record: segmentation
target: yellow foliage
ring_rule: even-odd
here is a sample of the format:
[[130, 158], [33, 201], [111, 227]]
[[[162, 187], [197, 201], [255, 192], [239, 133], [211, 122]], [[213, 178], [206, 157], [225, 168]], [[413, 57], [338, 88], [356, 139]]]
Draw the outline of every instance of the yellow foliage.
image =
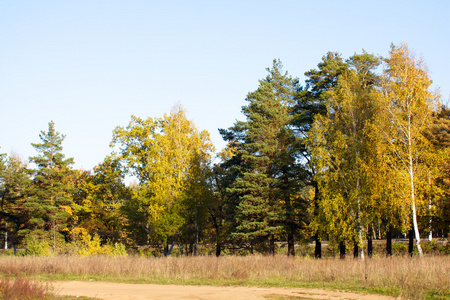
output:
[[112, 244], [108, 243], [102, 246], [100, 237], [96, 233], [93, 237], [85, 231], [81, 231], [79, 238], [75, 242], [77, 253], [82, 256], [100, 255], [119, 256], [123, 256], [127, 254], [124, 244], [119, 243]]
[[186, 118], [186, 114], [182, 107], [178, 105], [173, 108], [170, 114], [158, 119], [147, 118], [143, 119], [133, 116], [129, 125], [125, 128], [119, 127], [115, 129], [112, 146], [119, 142], [122, 146], [122, 157], [140, 181], [140, 189], [134, 195], [142, 210], [147, 214], [149, 225], [157, 235], [164, 237], [180, 227], [183, 222], [184, 205], [192, 186], [204, 179], [210, 161], [213, 147], [207, 132], [199, 132], [193, 123]]

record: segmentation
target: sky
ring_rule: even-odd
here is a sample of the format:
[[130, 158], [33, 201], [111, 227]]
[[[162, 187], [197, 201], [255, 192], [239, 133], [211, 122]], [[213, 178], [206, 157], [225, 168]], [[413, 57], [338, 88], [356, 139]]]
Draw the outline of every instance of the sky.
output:
[[113, 150], [109, 147], [114, 127], [127, 125], [132, 116], [160, 118], [179, 102], [187, 111], [188, 118], [193, 121], [199, 130], [207, 130], [217, 150], [225, 147], [217, 128], [227, 128], [244, 118], [241, 112], [247, 93], [256, 90], [274, 59], [280, 59], [288, 73], [304, 82], [304, 72], [317, 67], [323, 55], [330, 51], [339, 51], [344, 59], [363, 50], [386, 57], [392, 44], [407, 43], [416, 55], [423, 57], [433, 82], [433, 88], [439, 88], [444, 102], [448, 101], [450, 93], [449, 71], [450, 67], [450, 1], [442, 0], [417, 1], [413, 0], [379, 1], [316, 1], [258, 0], [200, 1], [104, 0], [51, 1], [1, 0], [0, 8], [0, 152], [18, 155], [25, 160], [37, 153], [30, 143], [40, 143], [39, 132], [48, 130], [48, 123], [53, 120], [57, 131], [66, 135], [63, 145], [63, 153], [75, 161], [75, 168], [89, 170], [101, 162]]

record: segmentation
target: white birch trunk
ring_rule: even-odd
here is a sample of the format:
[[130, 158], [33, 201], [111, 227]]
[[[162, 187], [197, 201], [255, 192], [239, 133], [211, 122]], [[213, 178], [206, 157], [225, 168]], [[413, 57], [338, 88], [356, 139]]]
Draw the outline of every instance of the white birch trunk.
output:
[[7, 228], [7, 224], [5, 221], [5, 240], [4, 249], [8, 249], [8, 233]]
[[[428, 198], [428, 202], [429, 214], [430, 214], [429, 219], [429, 233], [428, 240], [431, 241], [432, 241], [433, 237], [432, 228], [432, 203], [431, 194]], [[428, 176], [428, 183], [430, 187], [431, 185], [431, 179], [429, 174]]]
[[416, 207], [415, 200], [414, 175], [414, 164], [412, 156], [411, 132], [411, 117], [408, 113], [408, 136], [409, 158], [409, 170], [410, 184], [411, 202], [412, 214], [413, 224], [414, 234], [415, 232], [416, 245], [419, 257], [423, 257], [423, 254], [420, 243], [420, 235], [418, 227]]
[[356, 180], [357, 204], [357, 225], [358, 237], [359, 241], [358, 242], [360, 259], [364, 260], [364, 254], [363, 239], [361, 219], [361, 198], [360, 185], [359, 162], [359, 147], [357, 135], [357, 130], [355, 121], [353, 121], [353, 130], [354, 138], [356, 146], [355, 154]]

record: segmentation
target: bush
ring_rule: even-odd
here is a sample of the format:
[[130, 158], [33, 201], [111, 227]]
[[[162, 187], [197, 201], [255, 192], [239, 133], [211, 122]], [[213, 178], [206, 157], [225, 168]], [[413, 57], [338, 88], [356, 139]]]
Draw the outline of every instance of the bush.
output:
[[53, 254], [52, 247], [50, 244], [50, 240], [47, 232], [36, 231], [29, 234], [25, 237], [24, 241], [26, 248], [24, 255], [43, 256], [48, 256]]
[[119, 256], [126, 256], [127, 252], [125, 246], [121, 243], [117, 243], [117, 242], [113, 244], [109, 242], [102, 246], [100, 237], [96, 234], [92, 237], [89, 233], [83, 232], [75, 243], [75, 252], [82, 256], [100, 255]]
[[395, 254], [401, 255], [405, 255], [408, 254], [408, 245], [400, 243], [393, 243], [392, 246], [392, 252]]
[[450, 254], [450, 246], [448, 243], [444, 244], [440, 243], [435, 239], [433, 240], [423, 244], [422, 246], [424, 253], [435, 254]]

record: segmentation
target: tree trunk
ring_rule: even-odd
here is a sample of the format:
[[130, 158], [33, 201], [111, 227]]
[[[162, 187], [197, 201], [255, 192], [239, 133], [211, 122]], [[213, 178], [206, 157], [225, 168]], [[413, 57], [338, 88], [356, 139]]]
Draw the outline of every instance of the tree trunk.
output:
[[[363, 236], [362, 230], [361, 211], [361, 193], [360, 188], [361, 190], [360, 184], [361, 186], [360, 180], [361, 182], [359, 171], [359, 149], [357, 145], [355, 153], [356, 169], [356, 181], [357, 203], [357, 220], [358, 240], [356, 244], [355, 242], [355, 251], [356, 251], [360, 251], [359, 252], [359, 256], [363, 261], [364, 257]], [[356, 141], [358, 141], [356, 132], [357, 130], [356, 122], [354, 119], [353, 123], [353, 127], [354, 135]], [[357, 258], [358, 257], [358, 253], [356, 252], [355, 252], [353, 257]]]
[[[315, 254], [314, 252], [315, 258], [321, 258], [322, 256], [321, 242], [318, 230], [315, 234], [314, 238], [315, 240]], [[318, 185], [316, 181], [313, 181], [314, 189], [314, 204], [315, 208], [314, 213], [316, 215], [318, 214], [319, 206], [319, 202], [318, 204], [319, 198], [319, 194]]]
[[167, 255], [168, 257], [171, 253], [174, 247], [174, 243], [172, 241], [172, 243], [169, 249], [168, 250]]
[[381, 240], [382, 239], [381, 232], [381, 223], [379, 220], [378, 225], [378, 238], [377, 239]]
[[288, 250], [288, 256], [295, 256], [294, 240], [293, 233], [291, 232], [289, 232], [287, 236]]
[[418, 226], [416, 209], [415, 198], [415, 186], [414, 177], [415, 175], [414, 170], [414, 166], [411, 149], [412, 149], [411, 136], [411, 114], [408, 114], [408, 135], [409, 157], [409, 167], [410, 187], [411, 203], [413, 223], [413, 227], [415, 235], [416, 241], [416, 245], [419, 257], [423, 257], [423, 255], [420, 243], [421, 242], [420, 237]]
[[419, 257], [422, 258], [423, 256], [423, 252], [422, 252], [420, 235], [418, 227], [417, 217], [416, 210], [415, 202], [413, 201], [412, 205], [413, 215], [413, 225], [416, 242], [416, 246], [418, 253]]
[[390, 257], [391, 255], [392, 257], [392, 227], [390, 226], [387, 227], [386, 236], [386, 256]]
[[291, 203], [291, 195], [289, 187], [288, 189], [289, 183], [289, 178], [290, 177], [286, 176], [287, 172], [288, 171], [284, 170], [284, 177], [285, 191], [284, 193], [286, 214], [287, 236], [288, 251], [287, 254], [289, 256], [295, 256], [294, 234], [295, 230], [295, 223], [293, 220], [293, 211]]
[[341, 259], [345, 259], [346, 251], [345, 242], [341, 241], [339, 244], [340, 258]]
[[213, 215], [212, 217], [214, 225], [214, 226], [216, 233], [216, 257], [219, 257], [221, 254], [221, 249], [220, 232], [220, 228], [219, 224], [217, 220], [217, 217]]
[[199, 234], [197, 222], [195, 222], [196, 238], [194, 248], [194, 256], [197, 256], [197, 247], [199, 240]]
[[166, 257], [168, 255], [169, 249], [168, 240], [164, 246], [164, 256]]
[[409, 231], [409, 239], [408, 252], [411, 257], [413, 256], [414, 252], [413, 253], [414, 247], [414, 231], [415, 230], [411, 229]]
[[371, 258], [373, 254], [373, 244], [371, 236], [369, 239], [368, 237], [368, 247], [367, 252], [368, 250], [367, 254], [369, 258]]
[[315, 237], [315, 250], [314, 254], [315, 258], [319, 258], [319, 260], [322, 256], [321, 253], [322, 255], [321, 246], [321, 242], [319, 236], [318, 232], [317, 234], [316, 232], [314, 239]]
[[4, 249], [8, 249], [8, 230], [6, 220], [5, 222], [5, 238]]
[[[433, 237], [432, 228], [432, 200], [431, 195], [429, 195], [428, 200], [429, 219], [429, 231], [428, 240], [431, 241], [432, 241]], [[430, 187], [431, 185], [431, 179], [429, 173], [428, 175], [428, 183]]]
[[216, 248], [216, 257], [219, 257], [221, 254], [221, 243], [220, 245], [219, 241], [217, 241]]
[[274, 238], [273, 234], [271, 234], [269, 240], [270, 238], [269, 243], [270, 243], [269, 247], [270, 247], [269, 251], [270, 255], [274, 256], [275, 254], [275, 245]]
[[354, 258], [357, 259], [359, 255], [359, 247], [357, 242], [354, 242], [354, 251], [353, 255], [354, 253]]

